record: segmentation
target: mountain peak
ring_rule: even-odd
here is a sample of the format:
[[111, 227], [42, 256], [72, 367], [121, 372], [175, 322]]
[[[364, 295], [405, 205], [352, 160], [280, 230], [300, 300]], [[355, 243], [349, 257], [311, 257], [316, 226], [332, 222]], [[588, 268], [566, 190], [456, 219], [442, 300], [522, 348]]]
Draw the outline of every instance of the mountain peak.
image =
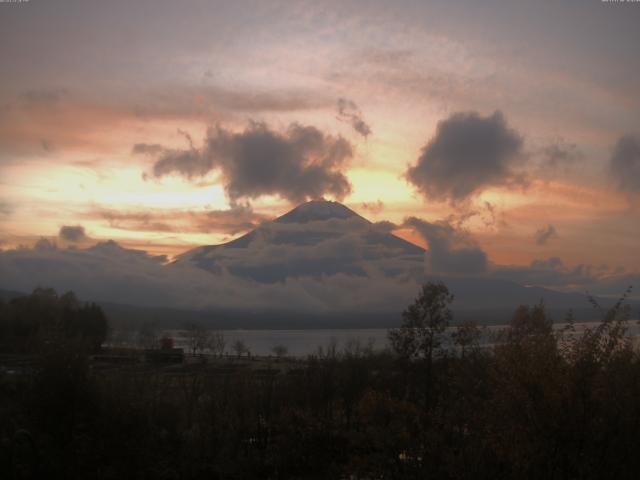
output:
[[295, 223], [302, 224], [317, 221], [321, 221], [333, 219], [363, 218], [355, 212], [339, 202], [323, 200], [312, 200], [299, 205], [292, 210], [285, 214], [275, 220], [276, 223]]
[[270, 222], [266, 222], [250, 232], [225, 244], [199, 247], [179, 256], [173, 264], [189, 262], [204, 270], [212, 272], [224, 272], [263, 283], [281, 282], [294, 277], [318, 277], [340, 274], [362, 278], [367, 276], [370, 269], [376, 269], [383, 276], [411, 275], [414, 270], [422, 272], [424, 249], [404, 240], [383, 229], [379, 229], [366, 219], [339, 202], [316, 200], [301, 204], [282, 216]]

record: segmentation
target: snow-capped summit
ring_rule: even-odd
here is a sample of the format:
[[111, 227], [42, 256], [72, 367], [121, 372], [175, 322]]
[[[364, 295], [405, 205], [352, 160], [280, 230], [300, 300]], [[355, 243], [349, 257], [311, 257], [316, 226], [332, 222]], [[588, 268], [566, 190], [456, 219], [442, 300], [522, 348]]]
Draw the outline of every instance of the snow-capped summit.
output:
[[280, 223], [295, 223], [302, 224], [317, 221], [322, 221], [332, 219], [339, 219], [358, 218], [368, 223], [368, 221], [349, 208], [338, 202], [322, 200], [312, 200], [299, 205], [292, 210], [278, 218], [273, 222]]

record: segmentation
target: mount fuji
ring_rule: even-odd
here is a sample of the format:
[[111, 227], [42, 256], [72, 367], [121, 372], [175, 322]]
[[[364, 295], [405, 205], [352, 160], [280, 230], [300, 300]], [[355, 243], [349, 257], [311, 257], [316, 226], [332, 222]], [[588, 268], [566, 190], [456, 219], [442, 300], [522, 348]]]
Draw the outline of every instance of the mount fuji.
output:
[[[264, 223], [252, 231], [225, 244], [198, 247], [179, 256], [173, 263], [173, 267], [189, 265], [214, 274], [223, 274], [239, 277], [263, 284], [276, 284], [311, 278], [327, 283], [339, 277], [342, 288], [359, 279], [376, 280], [394, 288], [403, 285], [407, 290], [406, 300], [410, 300], [417, 285], [428, 280], [443, 281], [455, 295], [454, 307], [459, 315], [505, 321], [519, 304], [533, 304], [543, 300], [550, 311], [560, 318], [570, 309], [589, 316], [593, 314], [583, 294], [560, 292], [540, 287], [527, 287], [511, 281], [489, 276], [432, 275], [425, 272], [425, 249], [391, 234], [392, 225], [386, 222], [372, 223], [341, 203], [321, 200], [304, 203], [278, 218]], [[389, 301], [381, 310], [399, 312], [405, 304], [400, 303], [401, 295], [396, 295], [397, 303]], [[373, 291], [371, 302], [376, 304]], [[348, 290], [341, 294], [348, 296]], [[379, 304], [376, 311], [381, 313]]]
[[364, 277], [376, 269], [386, 277], [418, 274], [422, 271], [424, 249], [390, 233], [389, 225], [372, 223], [347, 207], [337, 202], [315, 200], [302, 204], [275, 220], [264, 223], [250, 232], [225, 244], [198, 247], [177, 257], [174, 263], [178, 265], [188, 263], [213, 273], [227, 272], [233, 275], [251, 279], [263, 283], [281, 282], [287, 279], [307, 276], [319, 278], [339, 274]]
[[73, 290], [80, 298], [109, 304], [114, 316], [140, 318], [143, 312], [128, 307], [147, 308], [153, 318], [167, 317], [183, 320], [192, 316], [230, 328], [334, 328], [388, 326], [396, 325], [403, 310], [413, 299], [425, 281], [443, 281], [455, 297], [453, 308], [456, 320], [471, 318], [483, 323], [505, 323], [519, 304], [531, 305], [543, 300], [555, 319], [560, 319], [572, 308], [578, 319], [589, 320], [596, 315], [582, 294], [561, 292], [534, 286], [529, 287], [501, 277], [504, 267], [492, 265], [485, 271], [472, 275], [433, 273], [429, 263], [439, 250], [428, 251], [392, 234], [394, 227], [390, 222], [372, 223], [341, 203], [311, 200], [227, 243], [198, 247], [179, 256], [171, 262], [143, 251], [126, 249], [111, 240], [86, 248], [58, 248], [50, 242], [41, 242], [32, 249], [19, 249], [0, 252], [0, 289], [27, 292], [39, 285], [51, 286], [59, 291]]

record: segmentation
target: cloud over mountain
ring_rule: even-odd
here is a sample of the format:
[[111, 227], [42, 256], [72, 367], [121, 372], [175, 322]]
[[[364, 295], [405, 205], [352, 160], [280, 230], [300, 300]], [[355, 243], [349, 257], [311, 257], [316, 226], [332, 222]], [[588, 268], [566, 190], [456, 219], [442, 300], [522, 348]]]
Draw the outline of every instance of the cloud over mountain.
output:
[[[166, 258], [153, 256], [141, 251], [125, 249], [113, 241], [101, 242], [90, 248], [59, 248], [45, 239], [35, 248], [0, 251], [0, 288], [27, 292], [39, 285], [51, 286], [60, 291], [73, 290], [81, 298], [135, 305], [182, 308], [191, 310], [230, 309], [236, 311], [283, 311], [304, 313], [367, 312], [396, 311], [410, 300], [418, 285], [413, 279], [387, 276], [376, 267], [368, 268], [365, 275], [354, 275], [340, 270], [318, 276], [310, 272], [285, 276], [280, 281], [266, 282], [247, 273], [252, 268], [268, 269], [269, 265], [277, 265], [279, 260], [272, 255], [285, 254], [289, 265], [294, 267], [304, 255], [299, 249], [284, 245], [258, 252], [260, 245], [256, 245], [252, 255], [246, 262], [247, 271], [230, 268], [240, 258], [226, 258], [226, 267], [213, 271], [203, 269], [190, 262], [180, 262], [165, 266]], [[317, 253], [316, 260], [310, 259], [310, 263], [326, 261], [342, 250], [342, 259], [351, 257], [353, 250], [345, 250], [349, 242], [327, 242]]]
[[426, 144], [416, 164], [408, 169], [406, 177], [426, 198], [454, 202], [463, 201], [489, 187], [524, 181], [523, 177], [516, 172], [515, 167], [522, 152], [523, 140], [519, 133], [509, 127], [501, 111], [496, 111], [492, 115], [484, 117], [475, 112], [465, 113], [455, 113], [438, 124], [435, 136]]
[[352, 191], [349, 182], [341, 170], [353, 154], [351, 145], [345, 138], [328, 135], [313, 126], [304, 126], [297, 123], [292, 123], [284, 133], [273, 131], [265, 123], [251, 122], [243, 132], [235, 133], [218, 126], [209, 130], [204, 145], [200, 148], [192, 147], [186, 150], [164, 149], [158, 152], [156, 146], [135, 145], [133, 152], [159, 153], [152, 170], [152, 175], [157, 178], [176, 173], [187, 178], [201, 177], [216, 169], [220, 174], [228, 197], [234, 203], [241, 199], [253, 199], [265, 195], [277, 195], [292, 202], [298, 202], [327, 195], [340, 199]]
[[481, 274], [487, 271], [488, 262], [486, 254], [469, 235], [459, 229], [454, 228], [448, 221], [430, 222], [414, 217], [410, 217], [405, 221], [405, 225], [414, 228], [424, 239], [428, 243], [429, 247], [425, 255], [426, 264], [429, 272], [443, 274]]
[[239, 312], [289, 312], [309, 314], [342, 314], [351, 312], [387, 315], [392, 320], [411, 299], [421, 283], [428, 279], [444, 280], [456, 295], [456, 306], [464, 308], [485, 305], [513, 308], [519, 302], [534, 302], [547, 295], [552, 296], [556, 306], [567, 305], [577, 299], [538, 289], [527, 289], [517, 284], [552, 286], [567, 290], [587, 287], [595, 293], [601, 288], [616, 294], [621, 283], [634, 279], [605, 267], [584, 266], [568, 267], [558, 258], [537, 261], [526, 267], [492, 266], [483, 251], [468, 234], [444, 221], [434, 223], [410, 217], [405, 223], [421, 233], [429, 244], [428, 252], [391, 234], [394, 226], [388, 222], [372, 223], [337, 202], [316, 201], [304, 204], [273, 221], [265, 222], [258, 228], [226, 244], [199, 247], [180, 256], [169, 264], [164, 256], [154, 256], [142, 251], [127, 249], [112, 241], [100, 242], [89, 248], [60, 248], [48, 239], [41, 239], [34, 247], [0, 251], [0, 288], [27, 292], [39, 285], [51, 286], [59, 291], [74, 290], [81, 298], [145, 306], [170, 307], [199, 310], [227, 309]]

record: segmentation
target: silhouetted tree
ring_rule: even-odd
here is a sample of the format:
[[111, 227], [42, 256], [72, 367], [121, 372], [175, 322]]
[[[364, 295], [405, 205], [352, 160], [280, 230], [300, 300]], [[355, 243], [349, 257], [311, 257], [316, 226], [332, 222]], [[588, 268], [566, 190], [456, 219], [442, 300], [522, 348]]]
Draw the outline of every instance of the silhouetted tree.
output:
[[454, 344], [460, 348], [460, 355], [464, 358], [468, 350], [477, 348], [482, 334], [482, 329], [474, 322], [470, 320], [466, 320], [457, 326], [455, 330], [452, 334]]
[[421, 357], [432, 363], [435, 350], [441, 346], [441, 335], [445, 330], [452, 318], [452, 313], [449, 307], [454, 297], [443, 283], [428, 282], [421, 287], [420, 293], [413, 303], [402, 313], [403, 322], [400, 328], [390, 330], [388, 336], [393, 350], [402, 357], [411, 358]]
[[86, 304], [81, 303], [71, 291], [59, 297], [53, 289], [38, 288], [35, 289], [31, 295], [23, 296], [12, 299], [9, 303], [0, 309], [0, 331], [3, 331], [7, 342], [2, 344], [3, 348], [7, 348], [20, 351], [30, 351], [52, 342], [60, 342], [73, 339], [86, 343], [92, 352], [98, 350], [106, 339], [108, 332], [108, 321], [101, 308], [94, 303]]

